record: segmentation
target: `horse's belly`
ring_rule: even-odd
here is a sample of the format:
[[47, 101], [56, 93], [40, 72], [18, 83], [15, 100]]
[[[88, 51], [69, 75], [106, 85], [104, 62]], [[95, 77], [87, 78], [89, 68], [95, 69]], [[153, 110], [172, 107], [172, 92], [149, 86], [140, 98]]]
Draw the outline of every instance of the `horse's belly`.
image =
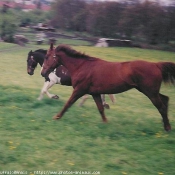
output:
[[109, 82], [107, 81], [101, 84], [97, 84], [93, 86], [90, 87], [89, 92], [92, 93], [107, 94], [111, 94], [120, 93], [128, 90], [132, 88], [133, 88], [133, 86], [123, 81], [119, 82]]
[[54, 74], [56, 73], [51, 72], [49, 75], [49, 77], [50, 81], [54, 82], [56, 84], [60, 84], [60, 77], [58, 77]]

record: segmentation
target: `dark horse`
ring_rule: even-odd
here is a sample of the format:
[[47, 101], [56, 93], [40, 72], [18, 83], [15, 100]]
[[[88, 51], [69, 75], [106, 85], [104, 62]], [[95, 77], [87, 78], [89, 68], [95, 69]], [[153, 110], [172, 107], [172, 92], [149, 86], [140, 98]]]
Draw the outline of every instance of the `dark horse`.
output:
[[[52, 87], [55, 84], [59, 84], [64, 85], [71, 86], [71, 79], [69, 71], [63, 66], [62, 65], [58, 67], [57, 67], [54, 72], [50, 73], [44, 84], [39, 97], [38, 96], [38, 100], [40, 100], [42, 99], [44, 94], [46, 93], [47, 94], [49, 98], [53, 98], [55, 99], [59, 98], [57, 95], [51, 94], [48, 92], [48, 89]], [[47, 50], [39, 49], [40, 50], [35, 50], [33, 53], [32, 49], [28, 54], [27, 61], [27, 71], [29, 75], [33, 75], [34, 73], [34, 71], [38, 64], [42, 67]]]
[[65, 105], [61, 112], [56, 115], [53, 119], [60, 119], [69, 107], [79, 98], [85, 94], [91, 94], [97, 106], [102, 118], [104, 122], [108, 122], [104, 113], [104, 108], [101, 101], [100, 94], [111, 94], [120, 93], [128, 90], [134, 88], [146, 95], [151, 101], [156, 108], [157, 108], [163, 119], [164, 127], [165, 131], [170, 131], [171, 129], [167, 113], [168, 109], [168, 104], [169, 98], [166, 96], [159, 93], [162, 81], [166, 82], [170, 82], [175, 84], [175, 64], [171, 62], [160, 62], [156, 63], [138, 60], [137, 61], [119, 62], [110, 62], [89, 56], [76, 51], [68, 46], [60, 45], [54, 49], [52, 43], [47, 53], [47, 54], [41, 74], [46, 77], [53, 69], [61, 64], [65, 66], [69, 71], [71, 73], [72, 85], [74, 89], [72, 94], [68, 101]]
[[[50, 99], [51, 98], [57, 99], [60, 98], [56, 95], [48, 93], [48, 89], [52, 87], [55, 84], [59, 84], [63, 85], [70, 86], [72, 85], [71, 80], [70, 74], [68, 70], [62, 65], [61, 65], [57, 67], [54, 72], [51, 72], [46, 79], [46, 80], [42, 89], [39, 98], [38, 96], [38, 100], [40, 100], [42, 99], [44, 94], [46, 93]], [[32, 50], [28, 53], [27, 64], [27, 71], [29, 75], [33, 75], [34, 73], [34, 71], [38, 63], [42, 67], [44, 61], [45, 55], [46, 57], [47, 50], [42, 49], [38, 49], [33, 52]], [[106, 103], [105, 99], [105, 95], [100, 96], [102, 97], [103, 104], [105, 108], [109, 109], [109, 105]], [[79, 105], [82, 106], [85, 101], [87, 98], [87, 96], [83, 96], [83, 97]], [[115, 95], [111, 94], [109, 96], [111, 99], [113, 103], [114, 101], [114, 96]]]

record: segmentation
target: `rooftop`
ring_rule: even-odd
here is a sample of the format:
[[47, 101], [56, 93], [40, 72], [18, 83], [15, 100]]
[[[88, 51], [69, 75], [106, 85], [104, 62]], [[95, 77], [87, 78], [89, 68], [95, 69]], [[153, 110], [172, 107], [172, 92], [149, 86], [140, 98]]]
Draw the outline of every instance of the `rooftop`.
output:
[[[29, 11], [32, 10], [37, 9], [37, 8], [36, 4], [30, 3], [25, 3], [11, 2], [4, 2], [0, 1], [0, 7], [3, 7], [4, 5], [9, 7], [10, 8], [15, 8], [19, 7], [23, 10], [25, 11]], [[41, 9], [44, 11], [49, 11], [50, 10], [50, 6], [46, 4], [43, 4], [42, 2]]]

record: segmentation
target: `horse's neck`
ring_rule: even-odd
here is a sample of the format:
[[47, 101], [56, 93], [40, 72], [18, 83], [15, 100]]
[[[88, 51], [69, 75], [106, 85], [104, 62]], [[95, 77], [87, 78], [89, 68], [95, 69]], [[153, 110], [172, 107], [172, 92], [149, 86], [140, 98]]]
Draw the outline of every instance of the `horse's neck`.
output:
[[78, 69], [80, 68], [78, 67], [81, 67], [84, 62], [84, 60], [82, 59], [75, 58], [67, 56], [63, 56], [65, 57], [62, 59], [62, 65], [64, 65], [68, 71], [72, 73]]
[[44, 60], [45, 59], [40, 59], [40, 61], [38, 62], [40, 65], [42, 67]]
[[44, 57], [45, 55], [40, 54], [36, 56], [36, 62], [38, 62], [42, 68], [42, 66], [44, 61]]

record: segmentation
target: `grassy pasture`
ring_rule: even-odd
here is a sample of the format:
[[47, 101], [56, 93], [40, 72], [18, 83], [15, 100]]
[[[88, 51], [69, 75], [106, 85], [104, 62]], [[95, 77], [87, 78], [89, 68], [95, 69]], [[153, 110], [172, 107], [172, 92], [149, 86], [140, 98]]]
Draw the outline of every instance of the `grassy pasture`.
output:
[[[79, 100], [73, 105], [60, 121], [53, 121], [51, 116], [60, 111], [72, 92], [72, 87], [56, 85], [49, 91], [60, 96], [60, 100], [53, 100], [46, 97], [41, 101], [36, 100], [39, 94], [44, 81], [40, 75], [40, 68], [38, 67], [33, 76], [29, 76], [26, 71], [26, 62], [27, 54], [31, 49], [36, 50], [39, 46], [29, 45], [22, 47], [10, 44], [0, 44], [0, 68], [1, 72], [0, 85], [0, 152], [0, 171], [5, 170], [11, 170], [26, 171], [31, 175], [36, 171], [42, 171], [46, 170], [59, 172], [60, 171], [100, 171], [100, 174], [105, 175], [175, 175], [175, 113], [175, 88], [171, 86], [166, 86], [162, 84], [161, 93], [170, 96], [169, 112], [169, 116], [172, 127], [172, 131], [168, 133], [163, 130], [160, 115], [148, 99], [136, 90], [131, 90], [121, 94], [116, 94], [116, 104], [112, 104], [107, 96], [106, 98], [112, 109], [105, 111], [109, 121], [109, 124], [103, 124], [91, 96], [82, 108], [78, 107]], [[140, 59], [152, 61], [174, 61], [174, 53], [168, 52], [127, 48], [99, 48], [84, 46], [74, 46], [75, 49], [97, 57], [111, 61], [122, 61]], [[48, 48], [48, 46], [44, 46], [41, 48]]]

